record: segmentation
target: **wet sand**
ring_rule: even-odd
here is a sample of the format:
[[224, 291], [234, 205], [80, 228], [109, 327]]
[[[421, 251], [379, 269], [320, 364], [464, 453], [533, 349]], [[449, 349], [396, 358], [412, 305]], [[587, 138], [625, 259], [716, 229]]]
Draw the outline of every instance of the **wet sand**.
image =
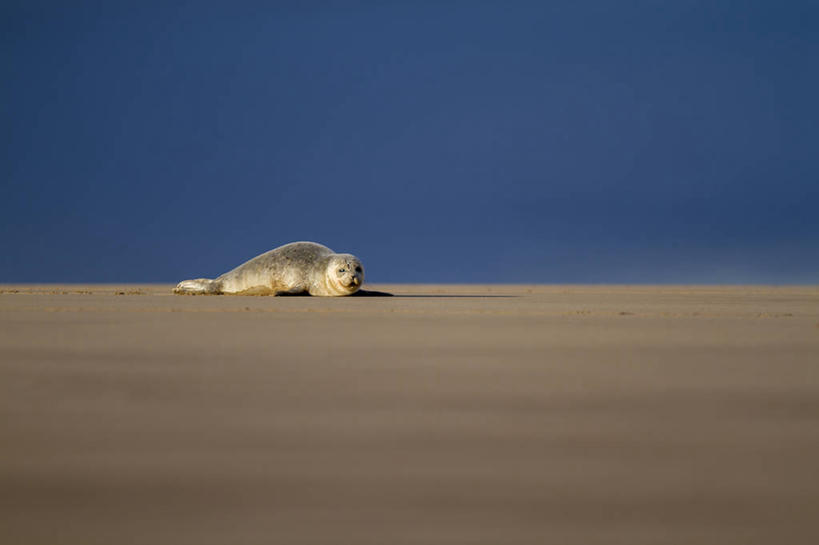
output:
[[70, 286], [0, 286], [0, 544], [39, 544], [329, 544], [372, 545], [431, 544], [810, 544], [819, 542], [819, 287], [371, 286], [404, 296], [388, 298], [173, 296], [170, 286]]

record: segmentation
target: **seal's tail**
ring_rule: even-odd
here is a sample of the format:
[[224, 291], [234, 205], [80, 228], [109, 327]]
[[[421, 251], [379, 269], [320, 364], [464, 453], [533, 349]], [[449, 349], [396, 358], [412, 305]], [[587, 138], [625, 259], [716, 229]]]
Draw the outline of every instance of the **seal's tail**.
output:
[[198, 279], [185, 280], [179, 283], [173, 291], [178, 294], [217, 294], [221, 293], [221, 282], [209, 279], [200, 278]]

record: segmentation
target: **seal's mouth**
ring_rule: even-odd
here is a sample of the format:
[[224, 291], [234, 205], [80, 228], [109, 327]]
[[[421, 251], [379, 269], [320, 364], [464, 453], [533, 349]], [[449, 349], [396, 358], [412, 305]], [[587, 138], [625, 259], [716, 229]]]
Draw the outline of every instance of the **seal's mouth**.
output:
[[360, 281], [357, 277], [353, 277], [350, 282], [347, 286], [349, 288], [354, 288], [359, 286], [360, 285]]

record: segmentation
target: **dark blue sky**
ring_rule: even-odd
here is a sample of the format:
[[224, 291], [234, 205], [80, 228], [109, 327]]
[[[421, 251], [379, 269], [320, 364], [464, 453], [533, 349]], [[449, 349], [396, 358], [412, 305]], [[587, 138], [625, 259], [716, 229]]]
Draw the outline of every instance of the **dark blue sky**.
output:
[[533, 282], [818, 283], [819, 275], [819, 3], [798, 1], [492, 2], [300, 2], [54, 2], [5, 0], [0, 6], [0, 282], [149, 282], [217, 275], [266, 250], [293, 240], [314, 240], [361, 256], [371, 282]]

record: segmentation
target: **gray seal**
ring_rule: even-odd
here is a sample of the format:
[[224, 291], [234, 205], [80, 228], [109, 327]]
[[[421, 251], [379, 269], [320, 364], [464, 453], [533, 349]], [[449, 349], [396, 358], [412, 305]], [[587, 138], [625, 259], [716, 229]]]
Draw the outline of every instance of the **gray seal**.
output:
[[296, 295], [307, 294], [317, 296], [346, 296], [358, 292], [362, 295], [390, 295], [377, 292], [359, 292], [364, 279], [364, 271], [361, 261], [351, 254], [339, 254], [325, 246], [312, 242], [293, 242], [263, 253], [215, 279], [193, 279], [180, 282], [173, 291], [178, 294], [228, 294], [251, 295]]

